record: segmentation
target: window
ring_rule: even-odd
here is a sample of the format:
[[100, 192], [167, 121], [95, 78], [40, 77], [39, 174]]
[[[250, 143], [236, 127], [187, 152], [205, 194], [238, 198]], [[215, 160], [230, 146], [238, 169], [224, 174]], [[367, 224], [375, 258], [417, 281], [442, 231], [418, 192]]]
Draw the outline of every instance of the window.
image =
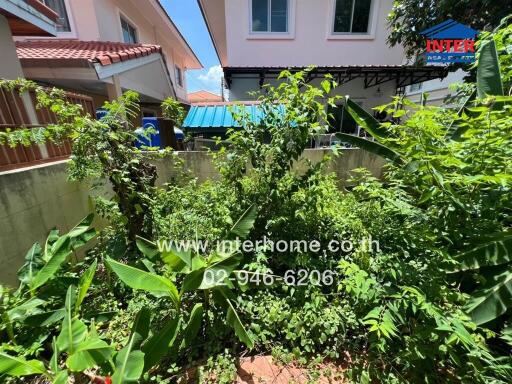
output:
[[368, 33], [371, 7], [372, 0], [335, 0], [334, 24], [333, 31], [335, 33], [345, 33], [364, 34]]
[[411, 84], [409, 88], [410, 92], [414, 92], [418, 91], [422, 89], [422, 83], [418, 83], [414, 84]]
[[251, 28], [252, 32], [288, 32], [288, 0], [251, 0]]
[[137, 37], [136, 28], [133, 26], [127, 21], [122, 17], [120, 19], [121, 23], [123, 38], [124, 43], [129, 43], [133, 44], [138, 42]]
[[181, 87], [183, 87], [183, 81], [182, 72], [181, 68], [176, 65], [175, 66], [175, 76], [177, 84]]
[[59, 16], [57, 23], [57, 32], [70, 32], [71, 30], [68, 16], [65, 3], [65, 0], [43, 0], [44, 4], [49, 8], [56, 12]]

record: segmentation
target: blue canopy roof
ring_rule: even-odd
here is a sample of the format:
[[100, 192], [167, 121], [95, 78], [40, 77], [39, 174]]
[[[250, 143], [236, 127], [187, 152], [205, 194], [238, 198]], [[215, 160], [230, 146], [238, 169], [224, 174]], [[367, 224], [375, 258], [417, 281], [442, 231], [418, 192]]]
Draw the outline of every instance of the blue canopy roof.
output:
[[[217, 105], [214, 104], [210, 105], [193, 105], [189, 111], [182, 126], [183, 129], [191, 131], [217, 132], [224, 131], [229, 128], [241, 127], [235, 122], [229, 108], [245, 108], [245, 110], [253, 122], [257, 122], [261, 119], [262, 113], [260, 106], [256, 104], [237, 105], [233, 104], [225, 104]], [[277, 106], [281, 112], [284, 111], [284, 107], [281, 105]]]

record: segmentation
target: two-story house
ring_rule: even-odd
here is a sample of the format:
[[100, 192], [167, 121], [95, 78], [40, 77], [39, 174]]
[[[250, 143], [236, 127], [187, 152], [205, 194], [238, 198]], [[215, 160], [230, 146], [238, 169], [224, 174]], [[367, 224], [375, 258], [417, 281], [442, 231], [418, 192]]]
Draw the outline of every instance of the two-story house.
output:
[[45, 5], [53, 10], [59, 15], [57, 37], [49, 39], [25, 37], [16, 41], [17, 52], [26, 77], [44, 83], [92, 96], [98, 108], [106, 100], [116, 98], [125, 90], [131, 89], [139, 92], [145, 115], [154, 115], [157, 110], [157, 105], [167, 97], [172, 97], [188, 104], [185, 73], [189, 69], [201, 69], [202, 65], [158, 0], [41, 0]]
[[[299, 70], [311, 65], [317, 66], [308, 79], [316, 85], [326, 73], [332, 74], [340, 85], [336, 93], [350, 96], [367, 110], [390, 101], [390, 97], [402, 91], [405, 86], [436, 78], [443, 78], [447, 73], [443, 67], [405, 65], [404, 51], [399, 45], [391, 48], [385, 43], [388, 36], [387, 14], [392, 10], [392, 0], [197, 0], [202, 12], [224, 71], [225, 83], [229, 90], [230, 100], [250, 100], [249, 91], [257, 91], [264, 83], [273, 83], [282, 69]], [[341, 107], [332, 112], [336, 115], [333, 129], [353, 130], [356, 124], [343, 113]]]

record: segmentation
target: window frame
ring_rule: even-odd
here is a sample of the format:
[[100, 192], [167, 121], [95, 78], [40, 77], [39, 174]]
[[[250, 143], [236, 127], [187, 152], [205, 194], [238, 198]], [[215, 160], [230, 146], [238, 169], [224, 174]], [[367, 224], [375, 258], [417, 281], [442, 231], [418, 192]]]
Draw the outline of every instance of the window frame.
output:
[[[366, 33], [356, 32], [334, 32], [335, 20], [336, 8], [337, 0], [330, 0], [329, 13], [329, 19], [327, 35], [327, 39], [336, 40], [371, 40], [375, 39], [375, 31], [377, 22], [377, 18], [380, 7], [381, 0], [371, 0], [369, 16], [368, 21], [368, 29]], [[352, 14], [351, 16], [353, 20], [354, 7], [356, 0], [354, 0], [352, 7]]]
[[[174, 74], [175, 74], [174, 78], [176, 82], [176, 86], [180, 87], [180, 88], [184, 89], [184, 75], [183, 70], [178, 64], [174, 64]], [[178, 78], [178, 71], [180, 76]]]
[[[69, 0], [63, 0], [66, 13], [70, 29], [70, 31], [57, 31], [57, 36], [53, 38], [69, 39], [72, 38], [77, 38], [75, 23], [73, 15], [72, 9], [69, 3]], [[48, 39], [48, 37], [31, 37], [31, 39]], [[43, 4], [48, 7], [45, 1], [43, 1]]]
[[[248, 30], [247, 39], [293, 39], [295, 36], [295, 4], [296, 0], [287, 0], [287, 32], [257, 31], [253, 31], [252, 19], [252, 8], [253, 0], [248, 0]], [[270, 2], [273, 0], [269, 0], [268, 15], [269, 19], [269, 26], [271, 30], [271, 18], [270, 14], [271, 10]]]
[[157, 113], [155, 110], [147, 108], [142, 107], [141, 110], [142, 118], [147, 117], [157, 117]]
[[[119, 27], [121, 42], [128, 44], [138, 44], [140, 41], [138, 28], [136, 24], [128, 17], [123, 13], [119, 10]], [[125, 41], [124, 36], [122, 21], [123, 21], [134, 30], [135, 34], [135, 41], [134, 43], [130, 43]]]

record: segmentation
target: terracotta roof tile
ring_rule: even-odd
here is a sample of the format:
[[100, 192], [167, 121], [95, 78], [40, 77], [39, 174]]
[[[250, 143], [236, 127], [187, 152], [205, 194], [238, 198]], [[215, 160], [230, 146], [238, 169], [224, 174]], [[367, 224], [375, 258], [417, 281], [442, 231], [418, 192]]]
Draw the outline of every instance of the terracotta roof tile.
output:
[[74, 63], [79, 64], [99, 63], [103, 66], [140, 57], [149, 55], [153, 53], [162, 53], [162, 49], [159, 45], [145, 44], [131, 44], [116, 42], [65, 40], [36, 40], [32, 41], [22, 41], [16, 42], [17, 53], [22, 63], [29, 63], [49, 61], [54, 63], [61, 61], [68, 64]]
[[221, 102], [223, 98], [219, 95], [203, 90], [198, 90], [200, 91], [193, 92], [188, 94], [188, 98], [191, 103], [213, 102]]

